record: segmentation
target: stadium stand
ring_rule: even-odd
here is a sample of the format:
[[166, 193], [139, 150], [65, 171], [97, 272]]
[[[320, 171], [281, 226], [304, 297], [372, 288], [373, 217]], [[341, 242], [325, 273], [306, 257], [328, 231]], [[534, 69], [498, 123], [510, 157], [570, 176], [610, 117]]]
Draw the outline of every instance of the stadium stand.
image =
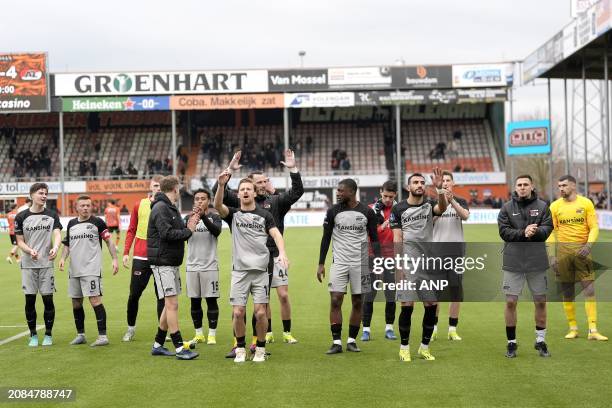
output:
[[[340, 174], [343, 170], [332, 170], [331, 165], [332, 151], [337, 150], [345, 151], [351, 163], [350, 174], [383, 174], [387, 173], [385, 166], [382, 124], [373, 124], [365, 127], [349, 123], [310, 123], [296, 126], [292, 131], [290, 145], [296, 152], [299, 167], [302, 173], [310, 175], [323, 175]], [[223, 134], [223, 143], [220, 167], [214, 157], [201, 151], [198, 158], [197, 172], [214, 178], [230, 158], [230, 152], [239, 148], [256, 154], [268, 145], [274, 149], [275, 154], [282, 153], [282, 138], [283, 130], [282, 126], [258, 126], [250, 128], [214, 127], [201, 129], [200, 136], [200, 142], [203, 146], [211, 136]], [[274, 168], [267, 163], [264, 170], [269, 174], [275, 176], [284, 175], [284, 170], [279, 167]], [[247, 174], [250, 170], [248, 166], [244, 166], [242, 173]], [[311, 140], [310, 149], [306, 148], [309, 137]], [[245, 148], [245, 137], [248, 144], [254, 146]]]
[[[78, 178], [80, 173], [80, 161], [85, 161], [88, 165], [94, 160], [97, 165], [97, 175], [102, 178], [110, 178], [113, 162], [127, 171], [128, 162], [132, 162], [140, 175], [147, 174], [149, 160], [162, 162], [171, 156], [171, 130], [164, 127], [138, 128], [128, 127], [126, 128], [101, 128], [98, 133], [88, 134], [85, 129], [67, 129], [65, 134], [66, 178]], [[53, 141], [54, 137], [52, 129], [20, 129], [15, 140], [13, 159], [9, 153], [13, 141], [8, 137], [0, 138], [0, 169], [3, 180], [8, 181], [19, 177], [31, 178], [37, 175], [31, 174], [25, 167], [21, 173], [18, 169], [16, 157], [21, 153], [31, 152], [32, 156], [37, 155], [44, 146], [48, 146], [48, 156], [51, 160], [51, 172], [56, 178], [60, 171], [59, 158], [59, 149]], [[47, 176], [45, 168], [41, 168], [40, 177]], [[93, 176], [92, 171], [88, 168], [86, 177]], [[99, 151], [96, 151], [96, 143], [99, 143]]]
[[[404, 137], [403, 142], [405, 149], [405, 160], [407, 172], [429, 172], [433, 166], [459, 171], [458, 166], [464, 171], [488, 172], [500, 171], [500, 166], [495, 149], [491, 130], [488, 121], [483, 119], [463, 119], [461, 120], [407, 121], [402, 122], [402, 130]], [[436, 158], [431, 154], [438, 144], [445, 144], [443, 157]], [[461, 138], [452, 137], [456, 132], [460, 132]], [[454, 144], [454, 150], [450, 146]]]
[[[5, 137], [0, 138], [0, 173], [3, 179], [7, 180], [19, 177], [36, 177], [36, 171], [34, 167], [39, 167], [38, 173], [42, 176], [46, 176], [47, 172], [42, 161], [44, 148], [46, 148], [46, 154], [45, 158], [50, 160], [50, 170], [53, 175], [57, 175], [59, 171], [58, 159], [59, 155], [59, 148], [54, 141], [53, 131], [50, 129], [31, 129], [27, 130], [21, 130], [13, 138], [7, 134]], [[21, 154], [23, 158], [21, 165], [16, 165]], [[38, 165], [33, 161], [38, 160]]]
[[[394, 137], [383, 122], [347, 122], [319, 123], [298, 123], [291, 131], [290, 145], [296, 152], [299, 167], [303, 174], [314, 175], [367, 174], [393, 174], [395, 159]], [[402, 125], [404, 158], [407, 172], [429, 172], [433, 166], [456, 171], [500, 171], [500, 165], [489, 122], [484, 118], [469, 119], [403, 120]], [[66, 176], [71, 180], [82, 174], [82, 162], [96, 162], [97, 177], [110, 178], [114, 162], [125, 172], [130, 161], [137, 170], [139, 176], [163, 171], [164, 162], [171, 159], [171, 127], [159, 126], [123, 126], [101, 127], [97, 133], [89, 133], [85, 127], [67, 128], [65, 134]], [[197, 129], [197, 145], [187, 152], [190, 161], [186, 167], [187, 176], [201, 175], [213, 179], [227, 163], [235, 150], [243, 149], [243, 176], [255, 169], [263, 169], [272, 176], [283, 176], [283, 167], [272, 165], [282, 160], [283, 142], [283, 127], [279, 125], [260, 125], [245, 127], [223, 126], [202, 127]], [[44, 145], [48, 147], [47, 155], [51, 160], [51, 173], [56, 177], [59, 173], [59, 149], [55, 140], [57, 131], [51, 128], [19, 129], [15, 138], [0, 137], [0, 169], [4, 181], [14, 180], [17, 175], [32, 177], [26, 172], [15, 172], [17, 154], [29, 151], [35, 156]], [[350, 170], [332, 169], [332, 155], [334, 151], [344, 151], [350, 162]], [[87, 178], [94, 175], [89, 167], [85, 172]], [[46, 176], [46, 168], [40, 169], [40, 176]], [[435, 150], [444, 144], [443, 154]], [[12, 147], [13, 158], [8, 154]]]

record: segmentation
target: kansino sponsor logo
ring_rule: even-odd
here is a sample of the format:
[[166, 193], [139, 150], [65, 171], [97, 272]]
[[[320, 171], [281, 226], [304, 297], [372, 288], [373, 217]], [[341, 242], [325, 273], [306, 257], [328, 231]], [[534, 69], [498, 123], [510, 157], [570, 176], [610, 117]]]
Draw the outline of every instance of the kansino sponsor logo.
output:
[[236, 226], [240, 228], [245, 228], [249, 229], [262, 230], [264, 229], [264, 226], [260, 224], [254, 223], [240, 222], [236, 222]]
[[31, 104], [31, 101], [26, 99], [20, 99], [16, 98], [12, 100], [1, 100], [0, 103], [0, 109], [26, 109], [30, 108]]

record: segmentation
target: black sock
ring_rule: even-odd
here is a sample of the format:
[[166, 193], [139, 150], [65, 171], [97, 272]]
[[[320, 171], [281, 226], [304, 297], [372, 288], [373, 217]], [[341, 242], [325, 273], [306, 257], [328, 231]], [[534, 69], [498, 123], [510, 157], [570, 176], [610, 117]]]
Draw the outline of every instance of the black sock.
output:
[[386, 302], [385, 309], [385, 320], [386, 324], [394, 324], [395, 320], [396, 308], [396, 302]]
[[207, 308], [207, 317], [210, 329], [216, 329], [218, 323], [219, 311], [217, 302], [217, 298], [206, 298]]
[[157, 302], [157, 316], [158, 322], [160, 319], [165, 306], [165, 300], [163, 299], [158, 299]]
[[363, 327], [370, 327], [373, 311], [373, 302], [363, 302], [362, 313], [362, 319]]
[[341, 340], [342, 325], [341, 323], [339, 324], [335, 323], [337, 324], [331, 324], [331, 331], [333, 340]]
[[136, 321], [139, 307], [139, 300], [140, 296], [137, 296], [130, 294], [128, 298], [127, 309], [127, 322], [128, 326], [132, 327], [136, 325]]
[[52, 336], [52, 329], [54, 324], [55, 314], [55, 309], [53, 301], [53, 295], [44, 295], [42, 297], [44, 305], [44, 311], [45, 331], [45, 335]]
[[536, 324], [535, 329], [538, 330], [544, 330], [547, 328], [545, 327], [537, 326]]
[[272, 332], [272, 320], [270, 319], [268, 319], [268, 325], [267, 332], [270, 333]]
[[240, 336], [242, 337], [236, 337], [237, 345], [238, 348], [245, 348], [246, 345], [245, 336]]
[[191, 298], [191, 315], [195, 330], [196, 329], [202, 329], [203, 312], [201, 302], [201, 298]]
[[167, 334], [167, 331], [165, 331], [158, 327], [158, 329], [157, 333], [155, 337], [155, 342], [160, 344], [162, 346], [164, 345]]
[[261, 341], [257, 340], [256, 343], [256, 347], [265, 347], [266, 343], [266, 341]]
[[509, 341], [514, 340], [515, 342], [516, 338], [516, 326], [506, 326], [506, 330], [507, 340]]
[[104, 336], [106, 335], [106, 313], [105, 308], [103, 304], [99, 304], [93, 308], [94, 310], [97, 322], [97, 326], [99, 335]]
[[28, 327], [32, 336], [37, 335], [36, 324], [37, 315], [35, 306], [36, 302], [36, 295], [25, 295], [25, 314]]
[[359, 332], [360, 326], [349, 325], [349, 337], [355, 339], [357, 336]]
[[170, 335], [173, 345], [177, 348], [183, 347], [183, 342], [182, 337], [180, 331], [176, 331], [178, 332], [172, 333]]
[[411, 316], [413, 312], [414, 306], [401, 306], [401, 309], [398, 321], [401, 345], [407, 346], [409, 343], [410, 332], [411, 326]]
[[82, 305], [78, 308], [74, 308], [73, 310], [73, 314], [76, 328], [78, 334], [80, 334], [84, 333], [84, 327], [85, 313], [83, 308]]
[[456, 327], [458, 326], [458, 322], [459, 320], [460, 319], [456, 318], [449, 317], [449, 326]]
[[[436, 314], [434, 321], [434, 325], [437, 325], [438, 323], [438, 317]], [[436, 308], [437, 310], [437, 305]]]
[[425, 311], [422, 324], [423, 331], [422, 336], [422, 344], [428, 345], [431, 339], [433, 332], [435, 323], [437, 319], [435, 315], [437, 307], [437, 305], [432, 305], [430, 306], [425, 306]]
[[290, 332], [291, 330], [291, 319], [287, 319], [289, 320], [282, 320], [283, 327], [283, 331], [286, 332]]
[[253, 313], [252, 318], [252, 333], [253, 337], [257, 337], [257, 333], [256, 326], [257, 321], [255, 313]]

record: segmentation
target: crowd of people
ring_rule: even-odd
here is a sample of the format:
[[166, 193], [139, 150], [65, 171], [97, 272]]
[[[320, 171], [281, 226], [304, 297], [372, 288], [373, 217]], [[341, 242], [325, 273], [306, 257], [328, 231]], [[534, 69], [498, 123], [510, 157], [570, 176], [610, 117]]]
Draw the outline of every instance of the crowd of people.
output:
[[333, 149], [331, 156], [331, 168], [335, 173], [342, 174], [347, 174], [351, 169], [351, 162], [349, 157], [346, 151], [342, 149]]
[[33, 153], [29, 150], [16, 152], [14, 144], [9, 147], [9, 159], [14, 160], [13, 176], [17, 178], [30, 177], [48, 177], [52, 176], [52, 163], [49, 154], [49, 147], [45, 145], [40, 148], [39, 152]]

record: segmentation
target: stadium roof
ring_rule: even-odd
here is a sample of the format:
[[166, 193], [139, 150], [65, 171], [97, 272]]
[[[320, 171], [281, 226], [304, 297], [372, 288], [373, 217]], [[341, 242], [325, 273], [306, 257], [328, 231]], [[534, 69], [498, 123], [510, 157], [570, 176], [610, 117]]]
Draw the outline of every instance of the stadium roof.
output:
[[604, 79], [604, 54], [608, 43], [608, 75], [612, 79], [612, 66], [610, 57], [612, 53], [609, 36], [612, 28], [612, 0], [601, 0], [575, 18], [548, 41], [527, 57], [523, 62], [523, 81], [527, 83], [537, 78], [552, 78], [581, 79], [584, 64], [586, 79]]

